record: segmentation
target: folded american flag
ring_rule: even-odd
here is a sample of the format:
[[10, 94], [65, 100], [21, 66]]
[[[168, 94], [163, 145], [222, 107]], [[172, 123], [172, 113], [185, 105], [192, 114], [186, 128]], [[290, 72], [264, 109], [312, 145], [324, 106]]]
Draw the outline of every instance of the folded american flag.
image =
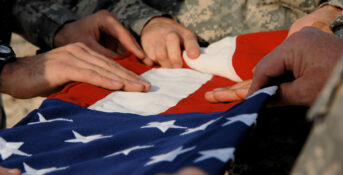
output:
[[[115, 59], [124, 66], [134, 71], [152, 82], [153, 87], [149, 93], [123, 92], [111, 92], [97, 87], [82, 83], [73, 83], [69, 85], [62, 91], [51, 96], [45, 100], [39, 109], [33, 111], [13, 128], [0, 131], [0, 144], [1, 166], [20, 169], [27, 174], [142, 174], [171, 173], [188, 166], [198, 167], [210, 174], [218, 174], [222, 173], [227, 162], [234, 159], [234, 152], [242, 137], [256, 120], [257, 114], [268, 98], [275, 93], [277, 87], [271, 87], [261, 90], [242, 102], [227, 110], [232, 104], [210, 104], [203, 99], [203, 93], [216, 87], [233, 84], [232, 81], [187, 69], [166, 69], [156, 68], [152, 69], [143, 65], [130, 55]], [[237, 37], [236, 58], [232, 61], [241, 69], [236, 71], [239, 77], [243, 79], [249, 78], [248, 74], [252, 75], [251, 70], [256, 62], [282, 41], [285, 35], [284, 31], [244, 35]], [[251, 51], [252, 63], [247, 63], [246, 70], [241, 70], [242, 65], [237, 60], [244, 57], [239, 54], [239, 38], [247, 49], [249, 44], [255, 46], [267, 41], [267, 49], [262, 47], [249, 47], [256, 50]]]

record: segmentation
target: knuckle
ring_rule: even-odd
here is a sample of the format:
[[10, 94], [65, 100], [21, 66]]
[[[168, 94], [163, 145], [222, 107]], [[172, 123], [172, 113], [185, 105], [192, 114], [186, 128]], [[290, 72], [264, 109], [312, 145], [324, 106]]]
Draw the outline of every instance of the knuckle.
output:
[[166, 41], [169, 42], [177, 41], [179, 39], [179, 35], [178, 34], [174, 32], [171, 32], [167, 34], [166, 37]]
[[84, 77], [88, 77], [89, 79], [93, 79], [98, 77], [96, 71], [89, 69], [85, 69], [82, 71], [82, 74]]
[[187, 38], [196, 38], [196, 37], [195, 33], [188, 29], [186, 29], [183, 33], [183, 35]]
[[70, 52], [66, 50], [62, 50], [56, 53], [57, 54], [56, 57], [54, 56], [51, 58], [57, 58], [55, 59], [54, 60], [58, 59], [57, 60], [61, 62], [67, 62], [70, 58], [71, 60], [72, 56]]
[[162, 60], [166, 59], [166, 52], [162, 51], [158, 51], [157, 50], [156, 55], [157, 60]]
[[97, 13], [99, 16], [104, 17], [111, 15], [111, 13], [107, 10], [101, 9], [103, 10], [99, 10]]
[[109, 12], [110, 11], [105, 10], [101, 10], [97, 12], [98, 16], [100, 22], [104, 24], [102, 25], [112, 25], [117, 22], [117, 20], [116, 16]]

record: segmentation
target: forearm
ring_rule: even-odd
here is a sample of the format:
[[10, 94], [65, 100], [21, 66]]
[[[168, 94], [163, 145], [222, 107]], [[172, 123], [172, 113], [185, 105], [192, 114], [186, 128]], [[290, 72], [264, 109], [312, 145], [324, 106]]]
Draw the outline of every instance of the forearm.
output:
[[15, 25], [14, 28], [16, 32], [24, 36], [28, 40], [34, 44], [42, 48], [52, 48], [54, 47], [53, 43], [54, 37], [57, 31], [66, 23], [77, 19], [68, 9], [57, 3], [50, 1], [46, 1], [42, 0], [38, 1], [22, 0], [18, 0], [14, 2], [12, 13], [14, 20]]
[[142, 30], [145, 25], [151, 18], [165, 14], [167, 13], [165, 13], [153, 8], [146, 4], [141, 0], [120, 0], [117, 2], [112, 4], [114, 5], [109, 8], [109, 11], [116, 15], [121, 23], [126, 27], [128, 28], [138, 36], [139, 36]]

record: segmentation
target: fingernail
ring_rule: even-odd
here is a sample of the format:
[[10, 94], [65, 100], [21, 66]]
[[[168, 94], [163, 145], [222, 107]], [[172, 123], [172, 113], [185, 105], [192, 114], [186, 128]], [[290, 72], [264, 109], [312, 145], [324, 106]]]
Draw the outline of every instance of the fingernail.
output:
[[149, 85], [151, 84], [147, 81], [141, 78], [140, 79], [138, 82], [141, 84], [148, 85]]
[[217, 88], [215, 89], [211, 90], [214, 92], [225, 90], [224, 89], [224, 88]]
[[191, 58], [196, 58], [200, 56], [200, 54], [195, 50], [189, 50], [187, 53], [187, 55]]
[[141, 82], [140, 84], [140, 80], [137, 82], [130, 81], [130, 84], [136, 86], [140, 86], [138, 87], [144, 86]]
[[118, 87], [122, 87], [123, 85], [123, 84], [117, 81], [113, 80], [112, 83], [113, 84]]
[[144, 91], [146, 91], [150, 90], [151, 86], [151, 83], [144, 80], [140, 80], [141, 84], [142, 82], [145, 87]]
[[209, 91], [204, 94], [207, 96], [208, 96], [212, 94], [214, 92], [211, 91]]

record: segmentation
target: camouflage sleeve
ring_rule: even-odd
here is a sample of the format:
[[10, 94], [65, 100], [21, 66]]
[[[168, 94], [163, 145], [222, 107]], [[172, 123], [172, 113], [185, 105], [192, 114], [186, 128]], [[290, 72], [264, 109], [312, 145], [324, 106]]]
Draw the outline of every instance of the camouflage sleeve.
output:
[[18, 0], [13, 4], [12, 17], [13, 15], [15, 25], [14, 30], [18, 33], [22, 35], [29, 41], [38, 46], [42, 48], [54, 48], [53, 40], [56, 33], [65, 23], [76, 20], [76, 18], [73, 13], [63, 6], [52, 1], [36, 0], [37, 1], [23, 0]]
[[330, 5], [343, 9], [343, 0], [327, 0], [327, 1], [321, 4], [320, 7], [324, 6], [325, 5]]
[[120, 0], [116, 2], [112, 4], [112, 5], [108, 10], [115, 14], [125, 27], [129, 28], [132, 32], [138, 36], [140, 35], [141, 31], [146, 23], [152, 18], [158, 16], [164, 15], [165, 13], [153, 8], [141, 0]]
[[335, 34], [340, 37], [343, 37], [343, 11], [330, 25], [330, 27]]

